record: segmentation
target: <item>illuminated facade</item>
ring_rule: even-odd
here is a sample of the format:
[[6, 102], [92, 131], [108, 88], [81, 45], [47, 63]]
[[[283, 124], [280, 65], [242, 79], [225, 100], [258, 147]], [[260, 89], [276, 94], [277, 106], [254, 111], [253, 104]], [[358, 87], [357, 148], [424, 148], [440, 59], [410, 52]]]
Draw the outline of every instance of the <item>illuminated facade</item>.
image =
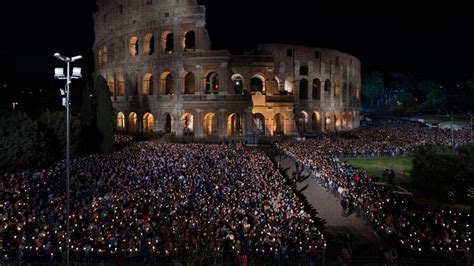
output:
[[98, 0], [99, 11], [94, 15], [96, 40], [93, 48], [96, 60], [96, 76], [101, 75], [107, 80], [116, 113], [117, 130], [130, 133], [169, 132], [178, 135], [192, 134], [197, 137], [238, 137], [257, 133], [268, 136], [279, 134], [294, 135], [301, 133], [342, 130], [348, 130], [359, 126], [359, 113], [361, 89], [360, 62], [357, 58], [338, 51], [320, 48], [277, 44], [266, 44], [250, 54], [232, 55], [226, 50], [213, 51], [205, 24], [205, 7], [197, 5], [196, 0], [144, 0], [138, 1]]

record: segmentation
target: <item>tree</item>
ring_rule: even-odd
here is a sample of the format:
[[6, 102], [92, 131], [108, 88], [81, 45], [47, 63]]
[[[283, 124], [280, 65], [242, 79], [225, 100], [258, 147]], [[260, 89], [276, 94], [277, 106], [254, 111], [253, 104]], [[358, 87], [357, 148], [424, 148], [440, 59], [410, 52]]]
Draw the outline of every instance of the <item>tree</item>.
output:
[[449, 187], [455, 185], [453, 177], [456, 176], [459, 170], [459, 154], [454, 150], [447, 146], [427, 146], [421, 148], [416, 153], [413, 162], [413, 168], [411, 174], [415, 187], [419, 193], [428, 198], [433, 198], [443, 202], [448, 200]]
[[[41, 114], [40, 119], [38, 122], [42, 129], [46, 132], [50, 155], [51, 159], [60, 159], [65, 158], [66, 150], [66, 112], [54, 112], [46, 111]], [[81, 133], [81, 127], [80, 122], [78, 118], [71, 115], [70, 118], [70, 151], [71, 155], [75, 154], [77, 149]]]
[[17, 167], [26, 168], [30, 165], [34, 164], [38, 164], [49, 158], [48, 150], [49, 150], [46, 140], [46, 136], [45, 132], [41, 131], [37, 122], [30, 119], [25, 113], [15, 112], [8, 112], [3, 115], [0, 115], [0, 169], [14, 169]]
[[82, 100], [80, 117], [82, 130], [80, 138], [81, 142], [80, 148], [80, 152], [85, 153], [93, 153], [98, 152], [99, 143], [97, 137], [99, 135], [97, 129], [95, 121], [95, 109], [94, 111], [95, 103], [94, 92], [90, 90], [89, 82], [86, 87], [84, 87], [82, 95]]
[[114, 143], [114, 111], [111, 99], [111, 96], [108, 88], [107, 81], [103, 77], [99, 76], [96, 80], [95, 84], [96, 104], [96, 125], [99, 135], [99, 148], [102, 153], [107, 153], [111, 151], [113, 147]]
[[362, 93], [365, 98], [370, 102], [372, 106], [374, 105], [374, 101], [383, 94], [384, 90], [384, 83], [382, 75], [380, 72], [372, 72], [366, 75], [365, 75], [362, 81]]

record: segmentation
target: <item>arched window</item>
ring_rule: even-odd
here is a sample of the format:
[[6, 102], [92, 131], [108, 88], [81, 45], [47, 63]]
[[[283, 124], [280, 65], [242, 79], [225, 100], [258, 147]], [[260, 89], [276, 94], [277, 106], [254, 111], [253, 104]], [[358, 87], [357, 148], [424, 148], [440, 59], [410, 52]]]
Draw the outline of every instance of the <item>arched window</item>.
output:
[[185, 77], [185, 89], [184, 94], [194, 94], [195, 92], [195, 77], [193, 73], [189, 72]]
[[174, 95], [174, 80], [172, 74], [169, 72], [163, 72], [161, 76], [161, 86], [162, 94], [167, 95]]
[[143, 84], [143, 96], [153, 95], [153, 77], [151, 73], [146, 73], [144, 77]]
[[228, 135], [229, 137], [238, 136], [242, 136], [243, 132], [241, 116], [238, 114], [234, 114], [236, 113], [229, 115], [228, 120], [228, 125], [227, 129]]
[[195, 32], [193, 31], [189, 31], [185, 33], [183, 40], [183, 48], [185, 52], [190, 52], [195, 51]]
[[288, 77], [285, 81], [285, 90], [287, 94], [293, 94], [294, 88], [294, 81], [293, 77]]
[[106, 46], [105, 45], [102, 49], [103, 52], [102, 57], [102, 65], [106, 65], [108, 62], [108, 51]]
[[193, 133], [193, 127], [194, 119], [193, 115], [189, 113], [185, 113], [181, 118], [181, 127], [183, 130], [183, 134], [188, 135], [194, 134]]
[[233, 83], [234, 90], [236, 94], [243, 94], [245, 93], [243, 89], [243, 79], [241, 75], [239, 74], [234, 74], [231, 79], [232, 79]]
[[173, 116], [169, 113], [165, 113], [165, 119], [164, 128], [166, 133], [170, 133], [172, 132], [173, 120]]
[[298, 128], [300, 133], [304, 133], [306, 132], [306, 128], [308, 123], [308, 114], [305, 112], [303, 111], [299, 114], [297, 122]]
[[328, 79], [326, 79], [325, 82], [324, 87], [324, 91], [325, 97], [330, 97], [331, 83], [332, 82]]
[[143, 117], [143, 128], [145, 133], [152, 133], [154, 130], [154, 118], [153, 114], [149, 113], [146, 113]]
[[308, 100], [308, 81], [305, 79], [301, 79], [300, 82], [300, 87], [299, 85], [300, 91], [300, 100]]
[[143, 50], [144, 54], [148, 55], [152, 55], [154, 53], [155, 49], [155, 45], [154, 36], [150, 33], [146, 33], [145, 37]]
[[164, 53], [168, 53], [170, 54], [173, 52], [174, 48], [174, 37], [173, 33], [169, 31], [166, 31], [162, 33], [161, 40], [161, 45]]
[[265, 78], [259, 75], [256, 75], [252, 77], [250, 81], [250, 88], [251, 92], [264, 92], [265, 90]]
[[115, 88], [114, 79], [112, 75], [109, 75], [107, 80], [108, 84], [108, 86], [110, 94], [112, 97], [115, 96]]
[[118, 74], [117, 77], [118, 86], [117, 91], [117, 96], [125, 96], [125, 81], [122, 75], [120, 74]]
[[137, 131], [137, 114], [133, 112], [129, 114], [128, 121], [128, 132], [131, 133], [136, 133]]
[[121, 132], [125, 131], [125, 117], [123, 113], [121, 112], [119, 112], [117, 116], [117, 131]]
[[332, 120], [332, 116], [330, 112], [326, 112], [325, 117], [325, 128], [326, 132], [328, 130], [330, 130], [330, 128]]
[[336, 98], [340, 96], [341, 94], [340, 82], [339, 81], [335, 81], [334, 84], [334, 97], [336, 97]]
[[259, 134], [264, 135], [265, 135], [265, 120], [264, 116], [260, 113], [258, 113], [253, 115], [253, 119], [257, 130]]
[[206, 75], [206, 89], [205, 93], [208, 94], [215, 94], [219, 93], [219, 80], [217, 72], [212, 71]]
[[130, 55], [134, 56], [138, 55], [139, 47], [138, 38], [136, 36], [132, 36], [129, 42], [129, 51]]
[[275, 115], [273, 121], [273, 134], [275, 135], [284, 134], [284, 116], [280, 113], [279, 113]]
[[209, 113], [205, 115], [204, 120], [204, 126], [205, 134], [208, 136], [213, 136], [217, 134], [217, 116], [213, 113]]
[[100, 68], [102, 65], [102, 49], [99, 49], [98, 54], [97, 62]]
[[312, 117], [312, 130], [316, 132], [321, 130], [321, 116], [320, 112], [313, 112]]
[[318, 79], [314, 79], [313, 82], [312, 99], [315, 100], [320, 100], [321, 98], [321, 81]]

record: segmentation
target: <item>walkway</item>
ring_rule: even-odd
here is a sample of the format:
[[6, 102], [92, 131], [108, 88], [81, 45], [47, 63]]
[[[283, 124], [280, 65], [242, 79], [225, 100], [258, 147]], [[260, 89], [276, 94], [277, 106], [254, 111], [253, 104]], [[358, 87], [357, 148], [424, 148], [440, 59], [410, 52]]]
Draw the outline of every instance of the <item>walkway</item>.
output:
[[[382, 244], [381, 239], [377, 236], [372, 228], [362, 218], [356, 217], [355, 213], [347, 217], [342, 216], [342, 208], [339, 201], [334, 195], [327, 191], [314, 180], [308, 177], [306, 180], [298, 184], [297, 188], [301, 189], [308, 185], [308, 187], [303, 192], [309, 202], [318, 212], [317, 216], [326, 221], [326, 231], [328, 234], [328, 256], [340, 256], [345, 235], [348, 233], [352, 236], [353, 256], [355, 260], [358, 257], [372, 257], [374, 258], [378, 256], [378, 250]], [[286, 172], [290, 177], [295, 170], [295, 161], [285, 156], [276, 156], [275, 159], [279, 163], [281, 168], [287, 169]], [[330, 262], [332, 258], [328, 258]]]

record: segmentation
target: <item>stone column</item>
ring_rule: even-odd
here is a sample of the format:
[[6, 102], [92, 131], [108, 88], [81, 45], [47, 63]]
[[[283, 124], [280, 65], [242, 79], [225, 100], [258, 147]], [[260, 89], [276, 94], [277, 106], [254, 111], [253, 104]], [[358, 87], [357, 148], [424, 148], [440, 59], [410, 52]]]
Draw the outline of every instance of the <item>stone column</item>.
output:
[[226, 95], [226, 94], [230, 94], [228, 90], [229, 90], [229, 86], [228, 83], [229, 79], [228, 66], [227, 62], [225, 62], [221, 64], [218, 70], [219, 88], [219, 94]]
[[203, 114], [203, 110], [199, 108], [197, 108], [195, 109], [196, 113], [194, 120], [195, 126], [195, 136], [199, 138], [201, 138], [205, 137], [204, 131], [203, 129], [204, 119]]
[[320, 120], [321, 126], [321, 132], [325, 132], [326, 119], [326, 115], [324, 111], [321, 111], [321, 117], [320, 115], [321, 120], [320, 118], [321, 122]]
[[227, 110], [225, 109], [219, 109], [218, 118], [219, 126], [218, 124], [219, 131], [218, 133], [220, 138], [226, 138], [227, 136]]
[[204, 93], [203, 86], [203, 70], [201, 65], [196, 65], [195, 82], [195, 93], [196, 95], [200, 95]]

